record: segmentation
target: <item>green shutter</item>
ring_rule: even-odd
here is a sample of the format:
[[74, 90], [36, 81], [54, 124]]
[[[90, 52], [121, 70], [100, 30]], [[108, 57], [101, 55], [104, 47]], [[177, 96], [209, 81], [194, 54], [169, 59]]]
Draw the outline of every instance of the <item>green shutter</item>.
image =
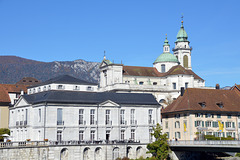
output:
[[197, 121], [195, 121], [195, 127], [197, 127]]
[[202, 121], [202, 127], [204, 127], [204, 121]]
[[225, 122], [225, 126], [227, 126], [227, 122]]
[[222, 133], [223, 137], [225, 137], [225, 132]]
[[235, 128], [235, 122], [232, 122], [232, 127]]
[[206, 120], [205, 125], [207, 128], [207, 122]]

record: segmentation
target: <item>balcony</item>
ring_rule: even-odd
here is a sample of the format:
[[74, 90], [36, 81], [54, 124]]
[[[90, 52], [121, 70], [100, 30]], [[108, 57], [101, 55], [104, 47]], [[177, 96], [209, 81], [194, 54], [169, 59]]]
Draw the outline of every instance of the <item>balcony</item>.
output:
[[127, 121], [122, 121], [121, 119], [120, 124], [121, 125], [127, 125]]
[[104, 124], [108, 125], [112, 125], [112, 121], [109, 120], [104, 122], [106, 123]]
[[156, 124], [155, 123], [155, 120], [149, 120], [149, 124], [152, 125]]
[[57, 125], [64, 125], [64, 121], [57, 121]]
[[137, 125], [137, 120], [131, 120], [130, 123], [130, 125]]
[[80, 120], [79, 121], [79, 125], [86, 125], [86, 121]]

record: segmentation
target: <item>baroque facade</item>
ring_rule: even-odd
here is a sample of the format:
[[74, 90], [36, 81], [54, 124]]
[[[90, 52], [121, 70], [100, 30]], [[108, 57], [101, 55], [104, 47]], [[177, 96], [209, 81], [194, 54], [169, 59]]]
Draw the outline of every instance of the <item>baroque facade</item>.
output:
[[190, 47], [187, 34], [185, 30], [182, 21], [181, 27], [177, 35], [177, 39], [175, 43], [175, 47], [173, 49], [174, 54], [170, 53], [170, 46], [166, 36], [163, 47], [163, 52], [154, 62], [152, 67], [126, 66], [122, 64], [115, 64], [108, 60], [107, 60], [105, 56], [100, 66], [100, 91], [128, 92], [135, 93], [152, 93], [160, 103], [165, 102], [169, 103], [173, 99], [175, 99], [179, 96], [181, 87], [188, 88], [205, 88], [205, 81], [200, 77], [192, 71], [191, 56], [192, 47]]

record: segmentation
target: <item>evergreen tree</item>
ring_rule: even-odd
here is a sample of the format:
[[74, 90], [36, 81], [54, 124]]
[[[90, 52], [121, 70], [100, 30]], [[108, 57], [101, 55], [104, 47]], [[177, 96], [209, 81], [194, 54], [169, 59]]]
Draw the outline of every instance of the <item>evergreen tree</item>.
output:
[[153, 128], [153, 133], [150, 134], [155, 137], [155, 141], [147, 145], [147, 147], [149, 151], [146, 153], [151, 153], [153, 157], [154, 157], [158, 160], [164, 160], [168, 158], [168, 153], [169, 155], [170, 150], [169, 146], [167, 142], [167, 136], [166, 132], [165, 134], [162, 133], [162, 129], [159, 123], [158, 123], [156, 127], [157, 128]]

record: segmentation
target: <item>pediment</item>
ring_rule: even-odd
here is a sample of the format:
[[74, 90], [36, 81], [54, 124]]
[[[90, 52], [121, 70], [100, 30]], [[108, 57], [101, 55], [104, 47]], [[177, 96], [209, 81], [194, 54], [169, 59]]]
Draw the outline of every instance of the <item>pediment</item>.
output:
[[99, 104], [101, 106], [113, 106], [114, 107], [115, 106], [116, 107], [120, 105], [110, 100], [106, 100], [108, 101], [105, 101]]
[[107, 66], [108, 64], [103, 60], [100, 65], [100, 68]]
[[20, 98], [14, 106], [15, 107], [17, 107], [29, 105], [29, 103], [22, 97], [20, 97]]

